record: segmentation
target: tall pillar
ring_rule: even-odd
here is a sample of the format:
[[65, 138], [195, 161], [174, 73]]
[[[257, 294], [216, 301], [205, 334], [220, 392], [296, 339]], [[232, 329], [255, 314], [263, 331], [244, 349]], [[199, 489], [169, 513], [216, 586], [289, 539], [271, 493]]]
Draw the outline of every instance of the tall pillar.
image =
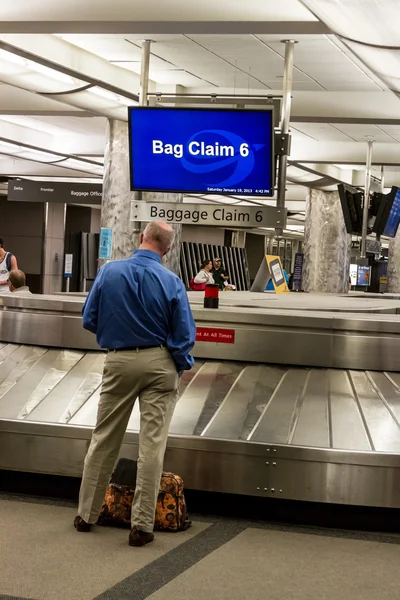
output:
[[64, 240], [65, 232], [66, 204], [60, 203], [46, 203], [45, 208], [45, 226], [43, 236], [42, 276], [42, 293], [49, 294], [62, 291], [63, 272], [64, 260]]
[[346, 293], [348, 288], [351, 248], [351, 235], [347, 234], [344, 221], [338, 192], [327, 192], [311, 189], [307, 197], [306, 207], [304, 241], [303, 250], [304, 254], [303, 289], [309, 292]]
[[[105, 165], [103, 185], [103, 195], [101, 215], [101, 227], [109, 228], [113, 231], [112, 244], [112, 260], [129, 257], [135, 249], [139, 248], [139, 241], [140, 232], [135, 230], [136, 222], [131, 220], [131, 204], [134, 200], [134, 193], [130, 191], [129, 154], [128, 123], [116, 120], [108, 120], [107, 137], [105, 153]], [[164, 265], [179, 275], [179, 266], [181, 225], [172, 225], [177, 235], [172, 250], [164, 260]], [[164, 202], [183, 202], [182, 194], [149, 192], [143, 194], [143, 201]], [[99, 260], [99, 265], [103, 264], [106, 260]]]
[[388, 280], [388, 293], [400, 293], [400, 228], [399, 228], [395, 237], [391, 239], [389, 243], [388, 262], [387, 272]]

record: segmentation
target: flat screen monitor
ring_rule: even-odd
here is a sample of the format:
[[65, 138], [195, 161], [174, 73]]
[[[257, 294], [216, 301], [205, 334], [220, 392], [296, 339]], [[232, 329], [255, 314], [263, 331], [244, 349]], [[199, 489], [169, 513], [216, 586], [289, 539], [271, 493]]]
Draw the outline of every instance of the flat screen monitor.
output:
[[342, 208], [347, 233], [351, 234], [362, 235], [362, 223], [363, 201], [363, 193], [343, 184], [338, 184], [338, 190]]
[[400, 221], [400, 190], [396, 187], [392, 187], [390, 192], [386, 195], [382, 195], [382, 199], [375, 222], [373, 230], [377, 235], [385, 235], [391, 237], [395, 237]]
[[358, 265], [357, 280], [357, 285], [360, 286], [369, 286], [370, 284], [370, 267], [368, 266]]
[[273, 110], [243, 110], [141, 107], [129, 107], [129, 137], [131, 190], [248, 196], [273, 196], [275, 177], [273, 141], [274, 127]]

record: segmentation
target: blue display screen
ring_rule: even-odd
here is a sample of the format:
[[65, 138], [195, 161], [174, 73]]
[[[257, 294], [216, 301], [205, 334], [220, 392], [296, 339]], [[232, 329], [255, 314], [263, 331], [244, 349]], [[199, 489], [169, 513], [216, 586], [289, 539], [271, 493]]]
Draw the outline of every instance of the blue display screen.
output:
[[131, 190], [246, 195], [274, 195], [273, 110], [227, 110], [131, 107], [129, 111]]
[[394, 199], [388, 219], [384, 231], [384, 235], [391, 237], [395, 237], [400, 221], [400, 189], [398, 189]]

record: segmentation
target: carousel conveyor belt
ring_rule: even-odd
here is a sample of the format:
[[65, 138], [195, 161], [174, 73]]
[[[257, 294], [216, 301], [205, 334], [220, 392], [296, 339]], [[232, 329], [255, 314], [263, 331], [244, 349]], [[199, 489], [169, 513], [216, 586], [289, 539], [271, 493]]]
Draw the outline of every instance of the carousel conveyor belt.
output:
[[[194, 350], [195, 366], [181, 378], [180, 395], [171, 424], [164, 467], [181, 475], [189, 489], [319, 502], [400, 508], [400, 299], [306, 296], [284, 298], [239, 293], [223, 296], [220, 311], [205, 311], [199, 303], [199, 296], [189, 296], [199, 334]], [[0, 299], [0, 470], [80, 477], [95, 421], [106, 353], [100, 350], [93, 336], [81, 328], [82, 297], [36, 297]], [[138, 401], [132, 411], [120, 455], [137, 458], [140, 418]]]
[[[180, 395], [171, 424], [165, 467], [183, 475], [187, 486], [194, 489], [361, 505], [400, 507], [400, 373], [342, 370], [319, 368], [296, 368], [287, 366], [198, 359], [192, 371], [184, 373], [181, 382]], [[8, 344], [1, 344], [0, 349], [0, 469], [80, 476], [92, 429], [95, 424], [105, 353]], [[136, 458], [140, 417], [137, 401], [129, 421], [121, 455]]]
[[[400, 453], [400, 373], [304, 368], [226, 361], [216, 361], [199, 359], [191, 371], [184, 373], [181, 381], [180, 394], [170, 428], [171, 435], [176, 435], [323, 448]], [[94, 427], [96, 417], [105, 353], [80, 351], [8, 344], [0, 344], [0, 419], [17, 420], [26, 424], [33, 423], [55, 424]], [[128, 431], [139, 431], [139, 404], [136, 403], [128, 425]]]

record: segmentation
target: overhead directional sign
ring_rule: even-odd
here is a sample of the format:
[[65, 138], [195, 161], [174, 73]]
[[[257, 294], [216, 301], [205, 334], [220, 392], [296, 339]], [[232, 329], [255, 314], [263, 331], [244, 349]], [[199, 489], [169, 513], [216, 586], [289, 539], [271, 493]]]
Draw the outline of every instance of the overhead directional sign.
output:
[[269, 206], [244, 206], [221, 204], [209, 204], [201, 203], [195, 204], [139, 202], [133, 202], [132, 207], [132, 219], [136, 221], [151, 221], [160, 220], [168, 222], [195, 225], [209, 225], [239, 228], [241, 227], [252, 228], [261, 227], [282, 228], [286, 227], [286, 209], [279, 209]]
[[131, 190], [237, 195], [270, 196], [274, 194], [274, 152], [273, 148], [274, 118], [273, 109], [253, 110], [131, 107], [129, 113]]
[[102, 203], [102, 184], [73, 182], [43, 181], [24, 179], [18, 179], [8, 181], [8, 201], [40, 202], [71, 203], [96, 205]]

